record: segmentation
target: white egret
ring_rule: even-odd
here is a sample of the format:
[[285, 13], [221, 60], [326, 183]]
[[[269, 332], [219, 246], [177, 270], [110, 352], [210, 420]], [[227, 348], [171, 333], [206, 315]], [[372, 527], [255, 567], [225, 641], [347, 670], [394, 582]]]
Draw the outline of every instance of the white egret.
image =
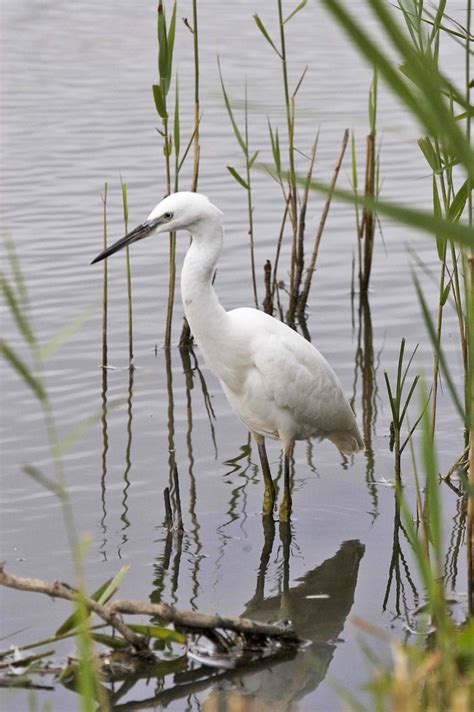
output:
[[154, 208], [145, 222], [98, 255], [92, 263], [98, 262], [124, 247], [150, 235], [185, 229], [193, 236], [185, 258], [181, 275], [181, 292], [184, 309], [191, 331], [208, 367], [218, 378], [233, 410], [251, 433], [257, 444], [265, 483], [263, 513], [268, 516], [274, 511], [275, 491], [265, 447], [265, 437], [280, 439], [285, 461], [284, 494], [280, 508], [280, 520], [288, 521], [291, 508], [290, 477], [290, 458], [296, 441], [310, 438], [329, 439], [343, 453], [350, 455], [363, 449], [364, 445], [353, 413], [344, 395], [339, 381], [331, 366], [315, 347], [295, 331], [280, 321], [254, 308], [239, 308], [226, 312], [219, 301], [213, 287], [213, 278], [223, 242], [222, 212], [203, 195], [189, 192], [178, 192], [167, 197]]

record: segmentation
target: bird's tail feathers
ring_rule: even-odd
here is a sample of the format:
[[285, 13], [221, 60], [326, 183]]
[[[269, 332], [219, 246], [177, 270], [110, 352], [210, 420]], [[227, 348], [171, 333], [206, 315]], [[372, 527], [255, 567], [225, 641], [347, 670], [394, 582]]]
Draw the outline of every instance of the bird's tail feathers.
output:
[[328, 436], [328, 438], [343, 454], [348, 455], [355, 454], [365, 449], [364, 442], [356, 425], [352, 430], [348, 431], [335, 432]]

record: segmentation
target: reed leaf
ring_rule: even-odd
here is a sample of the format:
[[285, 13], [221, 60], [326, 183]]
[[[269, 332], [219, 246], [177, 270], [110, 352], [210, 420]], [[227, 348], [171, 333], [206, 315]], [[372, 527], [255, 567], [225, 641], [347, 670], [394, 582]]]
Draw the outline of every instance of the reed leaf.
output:
[[76, 333], [97, 310], [100, 304], [99, 300], [95, 300], [72, 320], [56, 333], [47, 343], [40, 347], [39, 352], [39, 356], [42, 361], [46, 361], [50, 357], [69, 339]]
[[284, 24], [286, 24], [298, 13], [307, 5], [308, 0], [302, 0], [298, 6], [287, 16], [283, 23]]
[[63, 496], [63, 492], [60, 486], [45, 475], [36, 467], [31, 465], [27, 465], [22, 468], [25, 473], [40, 485], [46, 489], [50, 491], [57, 496], [61, 498]]
[[36, 343], [36, 338], [26, 316], [23, 304], [19, 304], [16, 296], [6, 277], [0, 272], [0, 289], [2, 290], [5, 300], [21, 334], [30, 346], [34, 347]]
[[[386, 33], [405, 60], [404, 69], [409, 72], [414, 81], [407, 84], [406, 78], [396, 71], [390, 58], [379, 48], [370, 35], [357, 20], [348, 13], [339, 0], [321, 0], [350, 37], [359, 50], [371, 64], [376, 66], [391, 89], [408, 108], [430, 134], [438, 137], [448, 145], [452, 154], [462, 162], [472, 177], [474, 173], [474, 151], [450, 112], [449, 108], [443, 99], [440, 89], [441, 79], [435, 63], [425, 52], [420, 58], [397, 24], [392, 14], [388, 12], [385, 0], [372, 0], [371, 5]], [[418, 88], [417, 92], [412, 91], [414, 87]]]
[[268, 125], [271, 144], [273, 159], [274, 159], [275, 167], [276, 172], [281, 180], [281, 153], [280, 148], [278, 128], [276, 128], [274, 133], [270, 122], [268, 119]]
[[116, 636], [113, 636], [101, 633], [93, 633], [92, 631], [91, 636], [94, 641], [113, 650], [127, 649], [129, 645], [125, 640]]
[[186, 644], [186, 638], [184, 634], [169, 628], [154, 625], [138, 624], [132, 624], [128, 624], [128, 627], [135, 632], [149, 637], [156, 638], [163, 641], [167, 641], [182, 644]]
[[[336, 197], [346, 202], [356, 204], [368, 210], [376, 211], [379, 215], [383, 215], [403, 224], [434, 236], [438, 233], [447, 235], [452, 240], [465, 247], [474, 249], [474, 228], [467, 225], [434, 215], [430, 212], [412, 208], [405, 205], [399, 205], [368, 196], [355, 195], [349, 191], [338, 189], [331, 190], [331, 186], [311, 179], [310, 189], [322, 193], [332, 193]], [[304, 185], [305, 177], [297, 176], [296, 180], [300, 185]], [[272, 170], [267, 165], [267, 170]]]
[[0, 339], [0, 352], [13, 368], [41, 401], [45, 401], [47, 396], [43, 386], [39, 379], [33, 375], [29, 368], [22, 360], [4, 340]]
[[154, 84], [152, 88], [153, 92], [153, 96], [157, 112], [162, 119], [167, 120], [168, 116], [165, 98], [160, 84]]
[[436, 334], [436, 330], [422, 290], [416, 274], [412, 274], [418, 298], [427, 330], [434, 349], [438, 357], [441, 368], [456, 408], [464, 423], [466, 421], [466, 415], [449, 370], [445, 356]]
[[266, 40], [279, 57], [282, 59], [282, 55], [274, 43], [264, 25], [257, 13], [253, 17], [258, 28]]
[[217, 59], [218, 65], [218, 69], [220, 81], [225, 103], [226, 108], [232, 127], [235, 136], [241, 148], [243, 153], [246, 158], [248, 157], [248, 148], [246, 143], [236, 123], [232, 107], [226, 91], [223, 79], [219, 56]]
[[238, 183], [248, 191], [249, 189], [249, 185], [244, 179], [236, 170], [236, 169], [231, 166], [227, 165], [227, 169], [229, 172]]
[[[129, 568], [129, 566], [123, 566], [115, 576], [105, 582], [93, 593], [89, 597], [102, 605], [106, 603], [113, 596], [117, 589], [118, 585]], [[55, 636], [62, 636], [75, 630], [79, 624], [77, 609], [73, 614], [69, 616], [57, 630]], [[91, 615], [90, 611], [86, 611], [88, 619]]]
[[454, 197], [449, 207], [447, 215], [448, 215], [448, 218], [454, 221], [458, 221], [462, 215], [467, 201], [470, 189], [470, 183], [468, 178], [461, 186]]
[[171, 83], [172, 68], [175, 37], [176, 26], [176, 22], [177, 4], [175, 0], [173, 7], [173, 9], [168, 31], [167, 38], [167, 46], [168, 58], [166, 72], [166, 94], [168, 93]]
[[23, 276], [19, 261], [17, 257], [14, 243], [12, 239], [5, 235], [4, 242], [10, 267], [15, 283], [18, 296], [24, 307], [28, 304], [28, 295], [26, 285]]

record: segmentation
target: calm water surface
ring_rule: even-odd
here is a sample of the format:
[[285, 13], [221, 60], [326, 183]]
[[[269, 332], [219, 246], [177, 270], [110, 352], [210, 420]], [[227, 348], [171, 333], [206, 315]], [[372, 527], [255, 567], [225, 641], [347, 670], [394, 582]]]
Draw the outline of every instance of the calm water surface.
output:
[[[227, 709], [243, 694], [251, 710], [339, 710], [335, 681], [356, 694], [370, 673], [349, 618], [362, 617], [401, 637], [408, 614], [422, 595], [403, 534], [394, 524], [393, 469], [388, 444], [390, 417], [382, 371], [392, 372], [402, 335], [411, 349], [420, 341], [417, 364], [429, 368], [432, 356], [410, 278], [408, 248], [415, 249], [431, 270], [437, 265], [432, 242], [384, 221], [378, 234], [369, 310], [351, 313], [350, 286], [355, 237], [353, 210], [334, 204], [329, 217], [310, 300], [309, 328], [314, 342], [334, 366], [370, 439], [368, 453], [347, 462], [330, 444], [298, 444], [295, 455], [294, 515], [291, 528], [263, 527], [260, 512], [262, 487], [257, 454], [197, 351], [188, 362], [174, 345], [168, 360], [163, 349], [167, 288], [167, 239], [154, 239], [132, 248], [135, 371], [128, 370], [126, 291], [123, 253], [110, 260], [108, 371], [101, 370], [101, 307], [47, 363], [46, 377], [61, 435], [93, 412], [105, 413], [65, 455], [64, 462], [79, 530], [91, 536], [86, 568], [91, 591], [126, 563], [131, 567], [120, 588], [124, 597], [160, 600], [188, 608], [275, 621], [288, 617], [311, 645], [293, 660], [161, 694], [170, 710]], [[73, 4], [3, 0], [3, 117], [2, 230], [14, 239], [28, 285], [33, 319], [41, 342], [46, 340], [101, 295], [102, 269], [88, 265], [102, 245], [102, 183], [109, 181], [109, 235], [112, 240], [122, 235], [120, 174], [128, 186], [131, 226], [141, 221], [164, 194], [163, 163], [150, 87], [156, 80], [155, 3], [83, 2]], [[200, 2], [203, 122], [200, 188], [225, 212], [226, 241], [215, 287], [226, 308], [252, 304], [246, 220], [246, 197], [225, 169], [227, 164], [241, 165], [219, 89], [216, 60], [218, 52], [229, 91], [238, 104], [248, 82], [251, 144], [270, 161], [267, 116], [283, 130], [282, 90], [278, 65], [251, 19], [256, 9], [274, 29], [274, 3], [242, 1], [223, 5]], [[41, 414], [29, 391], [4, 365], [2, 373], [2, 557], [17, 574], [72, 581], [73, 570], [57, 499], [23, 475], [21, 465], [32, 463], [48, 472], [51, 464]], [[320, 126], [317, 177], [328, 179], [345, 127], [354, 129], [362, 157], [371, 70], [356, 55], [315, 1], [288, 28], [292, 83], [310, 65], [300, 97], [298, 147], [307, 152]], [[379, 115], [384, 196], [420, 206], [429, 205], [430, 179], [416, 146], [417, 129], [388, 94], [381, 89]], [[31, 595], [2, 591], [4, 646], [48, 636], [68, 614], [68, 606]], [[277, 188], [265, 174], [254, 174], [256, 255], [260, 294], [264, 261], [273, 257], [281, 214]], [[443, 490], [448, 584], [462, 593], [466, 587], [458, 498], [447, 488]], [[169, 541], [163, 528], [163, 489], [169, 481], [170, 449], [176, 453], [186, 522], [182, 541]], [[180, 25], [177, 50], [184, 134], [192, 125], [192, 36]], [[441, 397], [439, 423], [440, 468], [445, 471], [462, 451], [462, 431], [446, 397]], [[140, 709], [160, 703], [160, 685], [153, 679], [116, 694], [116, 709]], [[78, 698], [60, 686], [46, 697], [56, 710], [77, 710]], [[455, 320], [446, 320], [447, 352], [457, 367]], [[21, 692], [4, 694], [4, 710], [25, 709], [26, 699]], [[22, 353], [23, 346], [6, 314], [2, 322], [11, 344]], [[446, 46], [446, 64], [455, 74], [459, 70], [455, 44]], [[308, 225], [317, 226], [322, 202], [316, 197], [309, 208]], [[269, 443], [269, 456], [275, 473], [282, 472], [278, 445]], [[176, 304], [173, 344], [181, 331], [182, 307]], [[165, 678], [165, 688], [191, 680], [182, 673]], [[462, 19], [463, 2], [451, 2], [450, 13]], [[187, 247], [187, 236], [178, 239], [179, 264]], [[178, 17], [192, 13], [189, 2], [179, 4]], [[350, 167], [346, 159], [340, 183], [347, 186]], [[72, 651], [69, 643], [56, 648], [60, 657]], [[384, 660], [390, 652], [370, 641]], [[103, 406], [118, 398], [125, 402], [108, 410]]]

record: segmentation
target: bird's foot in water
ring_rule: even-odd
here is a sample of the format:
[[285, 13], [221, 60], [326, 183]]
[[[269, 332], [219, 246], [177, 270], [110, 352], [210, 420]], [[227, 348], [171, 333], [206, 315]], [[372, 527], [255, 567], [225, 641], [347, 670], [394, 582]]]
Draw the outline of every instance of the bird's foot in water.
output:
[[280, 522], [286, 523], [290, 521], [291, 515], [292, 503], [291, 496], [286, 492], [281, 502], [279, 510], [279, 518]]

